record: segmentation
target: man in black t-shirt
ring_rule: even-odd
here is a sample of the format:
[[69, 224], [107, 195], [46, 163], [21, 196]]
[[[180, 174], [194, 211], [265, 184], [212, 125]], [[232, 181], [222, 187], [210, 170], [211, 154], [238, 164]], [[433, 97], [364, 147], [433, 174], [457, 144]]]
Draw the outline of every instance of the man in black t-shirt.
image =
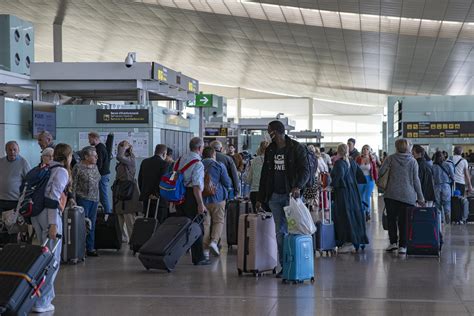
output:
[[88, 135], [90, 145], [95, 147], [98, 157], [97, 161], [97, 165], [101, 178], [99, 183], [100, 203], [102, 204], [105, 213], [112, 213], [111, 209], [110, 202], [108, 195], [108, 190], [110, 179], [110, 154], [107, 150], [106, 146], [101, 142], [99, 133], [94, 132], [90, 132]]

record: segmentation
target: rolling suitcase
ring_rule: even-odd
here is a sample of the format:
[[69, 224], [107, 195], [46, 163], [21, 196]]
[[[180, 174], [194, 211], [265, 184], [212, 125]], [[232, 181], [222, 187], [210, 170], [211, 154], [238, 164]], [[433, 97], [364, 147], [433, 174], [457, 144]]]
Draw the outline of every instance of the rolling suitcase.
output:
[[152, 236], [140, 249], [138, 258], [147, 270], [152, 269], [162, 269], [171, 272], [175, 267], [178, 261], [202, 234], [201, 224], [203, 220], [203, 215], [198, 215], [192, 220], [186, 217], [169, 217], [161, 224]]
[[434, 256], [440, 256], [440, 230], [441, 226], [440, 221], [440, 215], [435, 207], [411, 207], [407, 209], [407, 255]]
[[158, 225], [157, 217], [159, 204], [159, 199], [156, 200], [156, 206], [154, 216], [154, 218], [148, 218], [150, 209], [151, 199], [148, 199], [147, 210], [144, 218], [138, 218], [135, 222], [133, 228], [132, 234], [130, 240], [130, 248], [133, 252], [134, 256], [138, 252], [143, 245], [149, 240], [155, 231]]
[[469, 204], [469, 211], [467, 221], [470, 222], [474, 222], [474, 197], [470, 197], [468, 198]]
[[52, 276], [59, 265], [54, 255], [61, 240], [58, 238], [51, 252], [47, 247], [48, 239], [43, 245], [11, 244], [6, 245], [0, 253], [0, 315], [19, 315], [24, 316], [28, 315], [37, 299], [41, 294], [42, 287], [49, 282]]
[[[327, 255], [335, 253], [336, 246], [334, 222], [332, 221], [331, 196], [331, 192], [324, 190], [321, 193], [322, 197], [321, 201], [327, 201], [321, 205], [321, 211], [322, 213], [321, 220], [318, 220], [315, 224], [317, 229], [313, 236], [313, 240], [314, 252], [318, 251], [322, 257], [325, 251]], [[328, 219], [326, 219], [326, 213], [328, 213]]]
[[250, 200], [237, 199], [235, 200], [231, 200], [227, 202], [226, 227], [226, 235], [228, 247], [230, 248], [234, 245], [238, 245], [238, 233], [239, 219], [241, 214], [247, 214], [252, 212], [252, 206]]
[[314, 280], [314, 265], [313, 242], [312, 236], [308, 235], [299, 235], [289, 234], [284, 237], [283, 264], [283, 273], [282, 278], [283, 284], [292, 281], [295, 283], [302, 283], [306, 280], [310, 280], [313, 284]]
[[451, 199], [451, 217], [450, 219], [451, 223], [458, 223], [462, 221], [462, 219], [464, 212], [464, 198], [460, 196], [453, 196]]
[[85, 257], [86, 239], [87, 232], [86, 231], [86, 226], [85, 213], [83, 207], [78, 206], [64, 208], [63, 217], [63, 226], [62, 251], [61, 258], [63, 262], [76, 264], [80, 261], [84, 261]]
[[275, 225], [271, 213], [262, 212], [257, 214], [244, 214], [240, 216], [239, 223], [237, 262], [238, 275], [242, 275], [243, 272], [248, 273], [252, 273], [256, 276], [260, 276], [266, 271], [272, 271], [276, 274], [276, 268], [278, 264], [278, 250], [275, 231]]
[[122, 245], [122, 236], [121, 231], [118, 220], [116, 214], [112, 214], [98, 213], [97, 218], [95, 229], [95, 249], [111, 249], [120, 250]]

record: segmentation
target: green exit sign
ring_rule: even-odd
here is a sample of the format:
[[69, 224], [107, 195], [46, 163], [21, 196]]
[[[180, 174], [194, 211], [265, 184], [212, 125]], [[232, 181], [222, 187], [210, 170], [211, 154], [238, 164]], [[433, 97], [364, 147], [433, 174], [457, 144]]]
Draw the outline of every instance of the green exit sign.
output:
[[197, 94], [196, 97], [195, 107], [213, 107], [214, 102], [214, 95], [212, 94]]

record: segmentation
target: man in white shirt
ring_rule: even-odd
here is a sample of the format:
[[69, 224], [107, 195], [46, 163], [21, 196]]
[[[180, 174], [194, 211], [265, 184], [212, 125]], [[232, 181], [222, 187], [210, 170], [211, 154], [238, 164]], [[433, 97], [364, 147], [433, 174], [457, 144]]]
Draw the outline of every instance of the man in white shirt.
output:
[[467, 185], [467, 191], [470, 192], [472, 191], [471, 179], [468, 167], [468, 163], [466, 159], [462, 158], [463, 148], [460, 146], [455, 146], [454, 150], [453, 155], [452, 163], [454, 164], [454, 173], [455, 189], [460, 191], [463, 196], [464, 196]]

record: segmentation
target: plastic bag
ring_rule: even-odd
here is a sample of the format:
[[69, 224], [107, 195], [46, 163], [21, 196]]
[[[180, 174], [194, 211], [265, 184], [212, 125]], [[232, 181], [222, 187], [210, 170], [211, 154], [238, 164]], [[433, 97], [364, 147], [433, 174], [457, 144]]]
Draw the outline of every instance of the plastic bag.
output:
[[284, 209], [288, 224], [288, 232], [291, 234], [296, 234], [311, 235], [316, 232], [316, 227], [309, 211], [300, 198], [296, 199], [290, 198], [289, 206], [283, 208]]

